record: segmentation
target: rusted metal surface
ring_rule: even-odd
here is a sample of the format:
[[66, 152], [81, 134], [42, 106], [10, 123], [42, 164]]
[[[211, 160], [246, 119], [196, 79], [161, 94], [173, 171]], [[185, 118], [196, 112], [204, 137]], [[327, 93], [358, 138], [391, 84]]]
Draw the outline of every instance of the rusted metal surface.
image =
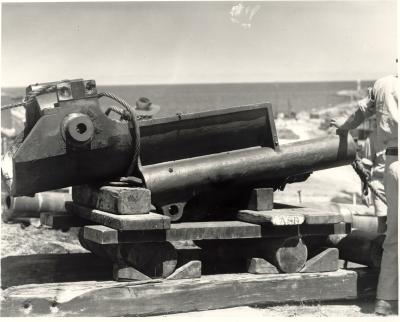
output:
[[320, 138], [281, 146], [280, 151], [275, 151], [271, 148], [265, 147], [257, 147], [187, 159], [161, 163], [143, 167], [142, 171], [146, 186], [152, 193], [152, 200], [155, 205], [182, 201], [209, 190], [220, 190], [236, 188], [247, 189], [258, 187], [271, 187], [276, 183], [292, 176], [344, 165], [349, 163], [355, 158], [356, 146], [351, 137], [330, 136], [325, 138]]
[[257, 146], [269, 147], [275, 150], [279, 148], [278, 138], [274, 123], [271, 104], [267, 103], [258, 104], [210, 111], [177, 115], [170, 117], [145, 121], [141, 122], [141, 165], [147, 165], [201, 156]]

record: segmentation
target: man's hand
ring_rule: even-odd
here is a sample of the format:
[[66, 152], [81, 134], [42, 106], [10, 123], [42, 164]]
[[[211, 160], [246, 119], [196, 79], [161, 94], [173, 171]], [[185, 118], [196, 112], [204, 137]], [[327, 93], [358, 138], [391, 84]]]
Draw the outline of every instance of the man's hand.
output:
[[346, 129], [342, 129], [338, 122], [336, 121], [338, 120], [332, 119], [330, 121], [330, 127], [335, 127], [337, 129], [336, 132], [338, 135], [347, 134], [348, 130]]
[[369, 190], [368, 188], [368, 194], [366, 195], [365, 196], [363, 192], [361, 193], [361, 197], [362, 203], [368, 207], [370, 207], [372, 204], [371, 192]]
[[339, 125], [337, 121], [338, 120], [332, 119], [330, 121], [330, 127], [334, 127], [338, 129], [339, 127]]

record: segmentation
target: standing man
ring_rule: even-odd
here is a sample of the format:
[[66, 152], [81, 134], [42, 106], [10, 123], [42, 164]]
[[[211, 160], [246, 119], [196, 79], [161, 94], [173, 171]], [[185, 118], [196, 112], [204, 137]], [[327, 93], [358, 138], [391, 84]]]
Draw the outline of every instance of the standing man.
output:
[[338, 134], [347, 133], [348, 130], [356, 128], [363, 120], [375, 114], [377, 123], [377, 135], [376, 140], [383, 145], [386, 151], [386, 155], [384, 179], [385, 192], [388, 205], [386, 237], [383, 246], [383, 251], [377, 293], [377, 299], [374, 312], [378, 315], [384, 315], [397, 314], [398, 306], [398, 262], [397, 258], [398, 250], [398, 175], [399, 171], [398, 150], [398, 123], [399, 119], [398, 102], [398, 98], [400, 90], [399, 80], [397, 76], [390, 75], [382, 78], [376, 81], [370, 94], [369, 97], [358, 102], [358, 109], [339, 127], [335, 120], [331, 120], [331, 126], [338, 126]]

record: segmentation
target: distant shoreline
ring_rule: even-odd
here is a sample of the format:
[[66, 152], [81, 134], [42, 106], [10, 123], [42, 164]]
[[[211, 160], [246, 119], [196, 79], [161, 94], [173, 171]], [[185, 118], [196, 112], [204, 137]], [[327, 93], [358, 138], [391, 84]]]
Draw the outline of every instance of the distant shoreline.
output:
[[[123, 87], [136, 86], [140, 87], [155, 86], [191, 86], [214, 85], [260, 85], [264, 84], [268, 85], [283, 84], [311, 84], [330, 83], [334, 84], [343, 83], [347, 83], [352, 84], [357, 82], [357, 79], [351, 80], [333, 80], [311, 81], [279, 81], [257, 82], [216, 82], [194, 83], [151, 83], [123, 84], [105, 84], [97, 83], [97, 86], [104, 87]], [[24, 89], [31, 84], [25, 84], [27, 85], [17, 86], [1, 86], [0, 88], [5, 90], [9, 89], [13, 89], [13, 90], [22, 88]], [[376, 80], [361, 79], [361, 83], [371, 83]]]

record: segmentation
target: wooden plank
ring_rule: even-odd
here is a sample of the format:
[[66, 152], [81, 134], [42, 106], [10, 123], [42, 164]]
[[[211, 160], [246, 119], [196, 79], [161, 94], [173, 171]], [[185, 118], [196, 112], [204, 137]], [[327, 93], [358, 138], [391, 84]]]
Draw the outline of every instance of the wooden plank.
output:
[[54, 229], [66, 228], [75, 227], [80, 227], [91, 224], [91, 222], [75, 215], [69, 213], [61, 212], [44, 212], [40, 214], [40, 221], [42, 225], [50, 227]]
[[65, 206], [67, 210], [83, 218], [117, 230], [161, 230], [170, 228], [170, 217], [165, 216], [154, 213], [139, 215], [117, 215], [95, 209], [91, 209], [68, 201]]
[[273, 208], [273, 189], [271, 188], [258, 188], [252, 190], [250, 196], [247, 206], [247, 209], [252, 210], [259, 211], [263, 211], [272, 210]]
[[244, 223], [237, 221], [218, 221], [216, 222], [191, 222], [172, 224], [170, 229], [166, 231], [166, 238], [168, 241], [189, 240], [214, 239], [226, 239], [249, 238], [254, 238], [261, 237], [261, 229], [259, 225]]
[[334, 248], [329, 248], [324, 250], [320, 253], [310, 259], [306, 262], [304, 267], [299, 271], [302, 272], [309, 273], [316, 272], [324, 272], [335, 271], [339, 269], [339, 253], [338, 249]]
[[221, 222], [192, 222], [172, 224], [170, 229], [160, 233], [152, 232], [146, 236], [145, 232], [124, 232], [119, 232], [115, 229], [109, 228], [105, 229], [100, 226], [88, 226], [84, 227], [84, 233], [85, 239], [92, 241], [99, 244], [115, 244], [123, 242], [156, 241], [170, 241], [191, 240], [214, 239], [226, 239], [249, 238], [254, 238], [261, 237], [261, 229], [259, 225], [244, 223], [237, 221], [225, 221]]
[[305, 218], [305, 223], [310, 225], [325, 224], [334, 224], [344, 222], [344, 216], [335, 212], [317, 209], [317, 208], [306, 207], [302, 207], [290, 205], [275, 203], [273, 211], [275, 213], [280, 213], [288, 215], [303, 215]]
[[305, 215], [291, 214], [284, 214], [280, 211], [276, 212], [272, 211], [264, 211], [244, 210], [240, 210], [237, 215], [237, 219], [245, 222], [259, 224], [264, 224], [269, 223], [275, 226], [299, 225], [303, 223], [305, 219]]
[[91, 226], [85, 226], [83, 231], [83, 235], [84, 239], [92, 241], [96, 241], [96, 243], [101, 244], [118, 244], [118, 231], [112, 228], [100, 225], [93, 225]]
[[339, 270], [335, 272], [320, 273], [272, 274], [230, 274], [203, 276], [199, 279], [167, 280], [157, 283], [150, 281], [144, 284], [140, 282], [89, 282], [34, 285], [27, 285], [11, 288], [3, 292], [2, 311], [2, 316], [134, 316], [157, 315], [178, 312], [196, 311], [257, 304], [332, 300], [341, 299], [357, 299], [357, 272], [351, 271]]
[[323, 224], [334, 224], [344, 222], [344, 218], [343, 215], [335, 213], [326, 212], [322, 213], [311, 213], [311, 212], [305, 215], [305, 223], [310, 225]]
[[74, 202], [87, 207], [97, 209], [115, 214], [127, 215], [146, 214], [150, 212], [151, 204], [151, 195], [150, 190], [138, 187], [127, 187], [105, 186], [99, 187], [88, 185], [82, 185], [80, 186], [76, 186], [72, 188], [72, 197]]
[[[90, 229], [85, 227], [85, 238], [96, 243], [103, 244], [131, 243], [155, 241], [171, 241], [198, 240], [227, 239], [256, 238], [268, 238], [297, 236], [299, 232], [302, 236], [309, 235], [330, 235], [338, 232], [345, 233], [350, 233], [350, 225], [341, 227], [339, 231], [335, 225], [311, 225], [289, 226], [279, 226], [265, 227], [255, 224], [233, 221], [226, 221], [222, 222], [200, 222], [190, 223], [192, 222], [172, 224], [169, 230], [160, 230], [156, 231], [152, 230], [142, 231], [120, 231], [114, 230], [118, 235], [113, 234], [111, 228], [106, 230], [98, 229], [94, 226], [90, 226], [91, 231], [86, 234], [86, 229]], [[108, 236], [101, 236], [105, 234]]]

